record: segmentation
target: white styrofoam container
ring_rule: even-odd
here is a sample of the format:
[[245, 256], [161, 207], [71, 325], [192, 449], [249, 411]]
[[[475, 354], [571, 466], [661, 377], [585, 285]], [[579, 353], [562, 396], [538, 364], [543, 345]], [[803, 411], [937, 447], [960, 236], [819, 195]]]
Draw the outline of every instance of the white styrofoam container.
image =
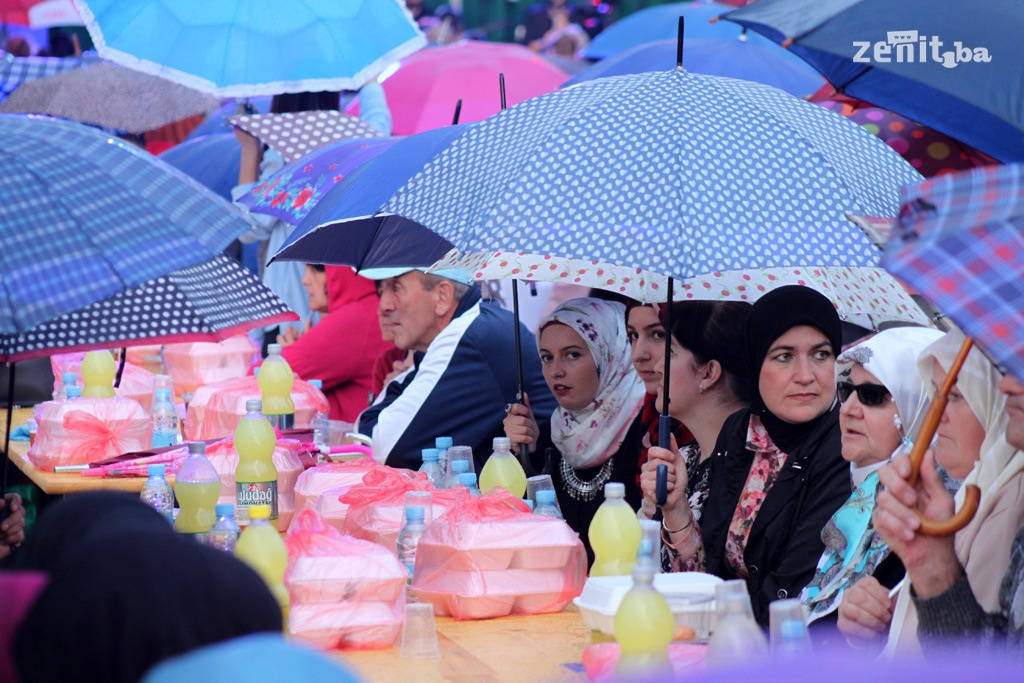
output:
[[[684, 572], [680, 573], [660, 573], [655, 575], [653, 583], [655, 589], [664, 595], [675, 618], [676, 626], [688, 626], [694, 630], [698, 639], [706, 638], [712, 627], [711, 621], [714, 615], [714, 603], [715, 585], [723, 581], [719, 577], [699, 572]], [[614, 616], [623, 598], [632, 586], [632, 576], [612, 576], [608, 577], [591, 577], [587, 579], [581, 595], [573, 600], [590, 629], [614, 635]]]

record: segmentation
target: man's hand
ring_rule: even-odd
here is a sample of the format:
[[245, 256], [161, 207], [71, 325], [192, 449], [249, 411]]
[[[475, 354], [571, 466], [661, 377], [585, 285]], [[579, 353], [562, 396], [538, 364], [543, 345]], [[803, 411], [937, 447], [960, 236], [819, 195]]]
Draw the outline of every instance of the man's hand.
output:
[[7, 493], [0, 501], [0, 509], [6, 509], [8, 512], [7, 516], [0, 525], [0, 560], [10, 554], [12, 547], [18, 547], [24, 541], [25, 517], [25, 512], [20, 495], [16, 493]]

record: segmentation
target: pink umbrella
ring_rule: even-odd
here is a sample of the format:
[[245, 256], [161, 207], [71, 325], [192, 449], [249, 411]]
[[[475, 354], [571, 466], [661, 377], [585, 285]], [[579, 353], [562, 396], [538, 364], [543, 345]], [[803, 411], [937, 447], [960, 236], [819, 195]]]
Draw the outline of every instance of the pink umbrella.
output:
[[[536, 96], [553, 92], [567, 79], [568, 75], [537, 54], [520, 45], [472, 41], [464, 41], [451, 45], [422, 49], [388, 68], [380, 78], [393, 119], [393, 135], [409, 135], [451, 124], [457, 100], [462, 99], [460, 123], [481, 121], [500, 111], [499, 74], [505, 73], [507, 103], [511, 106]], [[358, 113], [358, 107], [351, 107], [348, 113]]]

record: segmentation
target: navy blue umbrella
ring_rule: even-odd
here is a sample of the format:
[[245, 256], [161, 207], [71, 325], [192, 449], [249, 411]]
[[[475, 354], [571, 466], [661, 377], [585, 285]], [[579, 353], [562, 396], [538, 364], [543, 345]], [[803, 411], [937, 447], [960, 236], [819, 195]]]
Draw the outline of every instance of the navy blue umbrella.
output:
[[987, 0], [983, 3], [952, 0], [762, 0], [728, 14], [725, 18], [785, 45], [823, 74], [838, 91], [897, 113], [961, 141], [1004, 162], [1024, 161], [1024, 72], [1021, 66], [1020, 30], [1024, 23], [1024, 5], [1017, 0]]
[[190, 139], [167, 150], [159, 155], [160, 159], [201, 183], [218, 195], [230, 201], [232, 188], [238, 184], [241, 150], [239, 142], [233, 133], [227, 132]]

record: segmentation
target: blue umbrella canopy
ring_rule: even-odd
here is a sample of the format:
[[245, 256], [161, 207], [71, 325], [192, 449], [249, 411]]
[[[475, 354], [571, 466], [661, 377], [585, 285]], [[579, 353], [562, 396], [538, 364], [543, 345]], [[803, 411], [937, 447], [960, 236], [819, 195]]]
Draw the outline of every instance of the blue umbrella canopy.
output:
[[728, 14], [727, 19], [789, 46], [789, 50], [815, 67], [838, 91], [897, 113], [961, 141], [1004, 162], [1024, 161], [1024, 71], [1020, 63], [1020, 28], [1024, 23], [1024, 5], [1014, 0], [991, 0], [982, 3], [945, 0], [762, 0]]
[[403, 5], [394, 0], [305, 0], [301, 2], [252, 2], [248, 0], [132, 0], [74, 0], [100, 56], [133, 68], [215, 95], [227, 97], [263, 95], [292, 92], [358, 89], [390, 64], [426, 45], [426, 40]]
[[[874, 266], [879, 256], [869, 239], [844, 216], [850, 212], [894, 217], [899, 207], [899, 188], [922, 177], [892, 149], [859, 126], [817, 106], [763, 85], [675, 70], [598, 80], [522, 103], [476, 125], [438, 154], [376, 211], [338, 226], [337, 234], [357, 227], [371, 231], [398, 218], [430, 229], [464, 252], [506, 251], [545, 254], [639, 267], [679, 279], [710, 272], [798, 265]], [[336, 218], [321, 204], [320, 221]]]
[[184, 173], [227, 200], [231, 201], [231, 191], [238, 183], [240, 165], [241, 147], [235, 135], [229, 131], [187, 140], [159, 154], [160, 159]]
[[[825, 79], [807, 64], [801, 65], [773, 51], [741, 39], [685, 39], [683, 65], [690, 72], [748, 80], [778, 88], [798, 97], [809, 96], [825, 84]], [[677, 53], [677, 40], [663, 40], [643, 44], [596, 63], [576, 75], [564, 85], [568, 86], [600, 78], [653, 71], [663, 71], [675, 65]]]
[[137, 147], [82, 124], [33, 116], [0, 115], [0, 234], [0, 334], [21, 333], [31, 327], [167, 273], [205, 261], [221, 252], [246, 226], [232, 206], [201, 185]]

